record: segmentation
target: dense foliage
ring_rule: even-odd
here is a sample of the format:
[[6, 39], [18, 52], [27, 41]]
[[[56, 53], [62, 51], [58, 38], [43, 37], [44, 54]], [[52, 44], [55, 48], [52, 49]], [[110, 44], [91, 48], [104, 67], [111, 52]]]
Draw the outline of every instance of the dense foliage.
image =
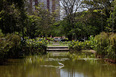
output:
[[2, 29], [2, 32], [6, 34], [9, 33], [18, 32], [22, 32], [25, 25], [26, 15], [25, 9], [24, 6], [25, 8], [24, 4], [25, 0], [15, 1], [17, 0], [9, 0], [11, 1], [7, 0], [0, 0], [0, 7], [1, 5], [0, 10], [0, 29]]
[[20, 48], [21, 50], [20, 46], [20, 42], [21, 40], [19, 36], [14, 34], [8, 34], [4, 37], [0, 38], [0, 59], [3, 58], [7, 58], [13, 56], [14, 57], [18, 57], [20, 53]]
[[[32, 39], [26, 40], [26, 42], [23, 41], [19, 35], [13, 34], [6, 34], [8, 35], [4, 35], [0, 36], [0, 61], [5, 59], [12, 58], [18, 58], [23, 57], [27, 55], [44, 54], [46, 53], [46, 47], [47, 43], [44, 39], [42, 40], [36, 39], [38, 40]], [[1, 35], [3, 33], [1, 32], [0, 32]]]
[[93, 49], [95, 45], [96, 41], [95, 43], [94, 38], [92, 35], [90, 38], [90, 40], [86, 40], [83, 42], [76, 40], [78, 41], [73, 41], [69, 44], [69, 48], [71, 52], [73, 52], [71, 51], [75, 52], [88, 49]]
[[[64, 18], [61, 22], [60, 25], [62, 29], [61, 29], [63, 34], [65, 35], [71, 40], [87, 37], [89, 37], [91, 35], [95, 35], [99, 34], [99, 33], [104, 31], [105, 32], [115, 32], [115, 21], [116, 23], [115, 19], [116, 15], [115, 17], [115, 4], [116, 6], [115, 0], [114, 1], [112, 0], [103, 0], [105, 1], [101, 0], [83, 0], [82, 3], [83, 5], [79, 7], [81, 7], [83, 8], [82, 11], [84, 8], [88, 8], [88, 10], [80, 12], [75, 12], [70, 14], [65, 17]], [[66, 6], [69, 7], [71, 6]], [[71, 18], [72, 17], [74, 18]], [[70, 22], [71, 21], [73, 22]]]
[[30, 39], [26, 40], [26, 45], [27, 43], [26, 50], [27, 48], [26, 52], [25, 50], [26, 54], [33, 54], [31, 55], [36, 54], [36, 55], [39, 54], [45, 54], [46, 53], [47, 41], [45, 39], [37, 38], [35, 39]]
[[95, 46], [96, 46], [95, 49], [97, 52], [97, 54], [104, 55], [108, 54], [107, 53], [106, 49], [107, 49], [109, 39], [108, 41], [108, 34], [104, 32], [103, 32], [101, 33], [100, 34], [95, 36], [95, 39], [97, 42]]
[[[35, 11], [33, 11], [32, 12], [32, 8], [28, 8], [31, 9], [31, 13], [30, 14], [27, 10], [27, 5], [26, 7], [27, 0], [0, 0], [0, 59], [4, 58], [13, 57], [18, 57], [29, 54], [34, 54], [45, 53], [46, 47], [46, 42], [43, 38], [41, 42], [40, 39], [34, 39], [37, 37], [46, 37], [51, 35], [56, 36], [65, 36], [72, 42], [69, 46], [70, 49], [78, 50], [79, 51], [83, 49], [94, 49], [96, 50], [98, 55], [102, 55], [109, 58], [115, 59], [116, 57], [116, 43], [115, 45], [116, 39], [116, 33], [115, 35], [116, 29], [116, 0], [82, 0], [84, 1], [78, 0], [68, 0], [62, 0], [65, 7], [64, 9], [66, 14], [62, 20], [58, 22], [57, 15], [57, 11], [51, 12], [47, 9], [42, 9], [45, 7], [43, 3], [42, 5], [41, 3], [36, 6], [35, 7]], [[87, 40], [83, 42], [75, 41], [71, 41], [73, 40], [77, 40], [85, 38], [90, 40]], [[91, 35], [95, 36], [95, 39], [89, 36]], [[82, 11], [77, 11], [80, 9], [78, 8], [83, 8]], [[29, 38], [24, 39], [25, 36]], [[88, 10], [83, 10], [85, 8]], [[100, 33], [102, 34], [98, 35], [96, 35]], [[68, 1], [69, 3], [66, 2]]]
[[73, 36], [68, 38], [77, 39], [87, 37], [91, 36], [89, 35], [94, 35], [98, 34], [103, 31], [105, 31], [106, 21], [107, 23], [107, 18], [105, 18], [105, 15], [101, 13], [101, 10], [87, 10], [89, 11], [85, 11], [76, 13], [75, 20], [76, 21], [72, 24], [74, 25], [73, 28], [72, 28], [67, 20], [67, 19], [62, 20], [60, 26], [63, 28], [61, 29], [64, 34], [68, 36], [68, 35], [72, 35]]
[[74, 51], [72, 52], [78, 52], [82, 50], [86, 50], [90, 49], [88, 50], [92, 49], [96, 51], [96, 55], [99, 57], [104, 57], [109, 58], [115, 60], [116, 60], [116, 34], [114, 33], [107, 33], [104, 32], [100, 33], [101, 34], [95, 36], [95, 38], [93, 37], [91, 37], [91, 39], [87, 41], [82, 42], [76, 41], [72, 41], [69, 45], [70, 52]]
[[105, 57], [116, 60], [116, 34], [112, 33], [105, 33], [103, 32], [98, 35], [96, 36], [95, 37], [96, 42], [95, 49], [97, 52], [97, 54], [103, 56], [101, 57]]

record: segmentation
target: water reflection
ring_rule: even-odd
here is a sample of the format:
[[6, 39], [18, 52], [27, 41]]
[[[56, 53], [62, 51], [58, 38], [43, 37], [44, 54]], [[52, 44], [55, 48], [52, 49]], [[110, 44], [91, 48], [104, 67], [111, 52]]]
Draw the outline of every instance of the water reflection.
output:
[[13, 60], [10, 60], [8, 64], [2, 65], [0, 65], [0, 77], [115, 77], [116, 75], [116, 65], [109, 64], [104, 62], [103, 60], [99, 60], [95, 58], [79, 58], [75, 60], [69, 59], [69, 58], [65, 56], [64, 58], [59, 57], [55, 57], [55, 58], [51, 56], [46, 58], [47, 57], [42, 57], [35, 56], [31, 57], [27, 57], [26, 59]]

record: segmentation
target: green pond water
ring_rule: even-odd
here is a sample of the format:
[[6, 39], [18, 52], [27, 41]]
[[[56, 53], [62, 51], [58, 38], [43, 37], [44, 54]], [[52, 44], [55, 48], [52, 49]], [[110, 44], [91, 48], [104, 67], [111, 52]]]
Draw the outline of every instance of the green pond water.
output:
[[[80, 55], [74, 56], [76, 55], [70, 55], [67, 53], [49, 53], [48, 55], [42, 56], [29, 56], [23, 59], [9, 59], [7, 63], [5, 63], [2, 65], [0, 65], [0, 77], [116, 77], [116, 65], [108, 63], [103, 60], [94, 58], [95, 57], [90, 55], [90, 56], [83, 54], [82, 56]], [[73, 58], [73, 59], [71, 58], [72, 56]]]

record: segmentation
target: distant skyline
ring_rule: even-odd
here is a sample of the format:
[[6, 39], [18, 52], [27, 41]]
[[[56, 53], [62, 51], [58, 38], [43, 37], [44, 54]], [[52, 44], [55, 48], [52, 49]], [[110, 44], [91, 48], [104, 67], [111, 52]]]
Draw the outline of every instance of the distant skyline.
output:
[[29, 0], [27, 1], [28, 3], [30, 9], [31, 7], [32, 11], [35, 11], [35, 4], [36, 6], [40, 3], [43, 3], [45, 5], [45, 9], [47, 9], [51, 12], [53, 12], [59, 8], [59, 1], [61, 0]]
[[48, 9], [48, 11], [53, 12], [55, 12], [57, 9], [57, 12], [58, 16], [59, 14], [58, 19], [60, 19], [60, 6], [59, 1], [61, 0], [30, 0], [26, 1], [28, 2], [28, 11], [31, 15], [33, 10], [34, 12], [36, 10], [35, 7], [36, 6], [41, 3], [45, 4], [44, 5], [44, 9]]

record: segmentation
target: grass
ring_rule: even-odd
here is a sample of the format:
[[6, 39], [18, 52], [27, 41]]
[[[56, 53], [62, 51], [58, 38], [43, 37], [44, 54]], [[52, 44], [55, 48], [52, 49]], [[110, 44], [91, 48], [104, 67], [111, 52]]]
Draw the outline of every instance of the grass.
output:
[[49, 46], [68, 46], [70, 42], [71, 41], [59, 42], [61, 41], [53, 42], [55, 41], [51, 41], [46, 45]]

